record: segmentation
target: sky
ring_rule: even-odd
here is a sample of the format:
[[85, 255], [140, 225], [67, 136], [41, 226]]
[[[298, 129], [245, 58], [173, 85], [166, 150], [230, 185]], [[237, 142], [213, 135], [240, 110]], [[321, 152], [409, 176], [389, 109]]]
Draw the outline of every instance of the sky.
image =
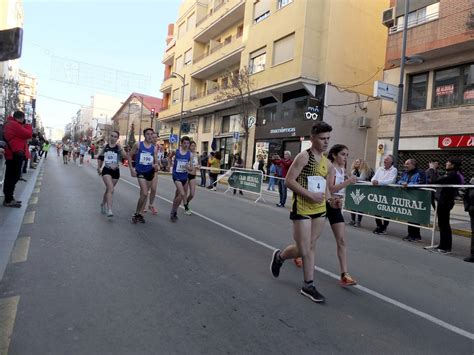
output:
[[[163, 77], [164, 67], [161, 61], [165, 49], [168, 24], [176, 21], [180, 0], [84, 0], [80, 1], [60, 0], [49, 1], [35, 0], [24, 0], [24, 30], [22, 55], [20, 61], [20, 68], [38, 79], [37, 106], [36, 110], [42, 118], [44, 127], [64, 128], [82, 105], [90, 105], [90, 97], [97, 93], [120, 97], [125, 100], [132, 91], [158, 97], [162, 96], [159, 90]], [[115, 74], [117, 70], [119, 80], [135, 74], [151, 79], [132, 86], [124, 92], [103, 79], [104, 74]], [[99, 88], [86, 87], [85, 74], [91, 75], [88, 82]]]

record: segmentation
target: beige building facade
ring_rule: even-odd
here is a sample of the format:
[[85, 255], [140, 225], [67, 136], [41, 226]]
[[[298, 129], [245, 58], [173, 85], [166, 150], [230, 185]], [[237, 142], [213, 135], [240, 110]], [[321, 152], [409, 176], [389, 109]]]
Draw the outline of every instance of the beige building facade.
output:
[[[374, 79], [381, 78], [385, 55], [386, 30], [380, 23], [380, 12], [389, 5], [389, 1], [337, 1], [269, 0], [249, 1], [237, 0], [193, 1], [182, 2], [176, 23], [169, 27], [167, 46], [162, 62], [165, 66], [162, 86], [163, 106], [160, 112], [160, 131], [164, 140], [170, 133], [178, 134], [180, 117], [185, 124], [180, 131], [196, 140], [200, 152], [220, 151], [223, 159], [223, 167], [227, 168], [232, 165], [232, 154], [242, 151], [247, 168], [251, 166], [258, 153], [267, 157], [289, 150], [295, 155], [308, 145], [309, 133], [314, 120], [325, 120], [333, 126], [332, 142], [345, 144], [350, 147], [352, 156], [375, 161], [375, 149], [370, 149], [377, 137], [374, 129], [377, 125], [380, 103], [369, 102]], [[222, 95], [232, 83], [232, 79], [240, 71], [249, 72], [252, 109], [247, 118], [242, 116], [242, 108], [237, 102]], [[251, 127], [247, 137], [242, 123], [249, 122]], [[248, 151], [244, 152], [245, 140], [248, 140]]]
[[[454, 157], [462, 160], [464, 173], [467, 179], [474, 177], [474, 26], [472, 14], [474, 9], [472, 0], [411, 0], [408, 19], [407, 46], [407, 57], [416, 57], [417, 61], [408, 62], [405, 67], [403, 104], [399, 148], [399, 167], [407, 158], [415, 158], [422, 169], [427, 169], [429, 161], [438, 160], [443, 168], [448, 157]], [[401, 39], [404, 1], [391, 0], [390, 5], [393, 10], [393, 21], [388, 24], [389, 36], [387, 46], [386, 68], [384, 72], [384, 81], [398, 86], [400, 74]], [[378, 128], [378, 143], [385, 154], [392, 152], [396, 104], [384, 100]]]

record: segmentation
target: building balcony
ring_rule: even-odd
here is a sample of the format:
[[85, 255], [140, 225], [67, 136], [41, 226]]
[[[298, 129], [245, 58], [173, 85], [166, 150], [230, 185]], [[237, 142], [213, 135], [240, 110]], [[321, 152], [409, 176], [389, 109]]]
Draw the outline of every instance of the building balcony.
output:
[[214, 38], [232, 25], [244, 19], [245, 5], [245, 0], [223, 0], [217, 5], [211, 9], [208, 15], [200, 20], [196, 24], [196, 35], [194, 36], [194, 40], [200, 42], [205, 43]]
[[211, 49], [209, 53], [194, 59], [193, 71], [190, 75], [194, 78], [201, 79], [205, 79], [220, 72], [224, 72], [228, 68], [236, 64], [240, 63], [241, 53], [245, 46], [242, 44], [241, 37], [232, 36], [232, 40], [228, 42], [224, 42], [218, 46]]
[[160, 87], [160, 91], [163, 93], [167, 93], [171, 92], [173, 82], [172, 78], [168, 75], [169, 76], [165, 77], [163, 82]]

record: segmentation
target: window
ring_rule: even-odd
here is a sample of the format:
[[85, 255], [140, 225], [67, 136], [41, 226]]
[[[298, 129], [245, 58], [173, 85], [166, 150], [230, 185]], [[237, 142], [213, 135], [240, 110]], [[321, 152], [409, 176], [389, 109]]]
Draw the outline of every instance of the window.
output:
[[254, 74], [264, 70], [265, 69], [266, 55], [265, 48], [264, 48], [250, 54], [250, 61], [249, 66], [250, 74]]
[[279, 9], [286, 6], [286, 5], [290, 4], [293, 0], [278, 0], [278, 9]]
[[196, 17], [194, 12], [192, 15], [191, 15], [187, 18], [186, 27], [186, 31], [192, 30], [196, 25]]
[[415, 110], [426, 109], [427, 97], [427, 93], [428, 73], [419, 74], [413, 75], [409, 77], [408, 97], [407, 104], [407, 111]]
[[232, 116], [223, 116], [222, 119], [221, 129], [221, 133], [226, 133], [230, 132], [230, 117]]
[[[434, 20], [439, 18], [439, 2], [435, 3], [418, 9], [409, 13], [408, 16], [408, 20], [407, 27], [409, 28], [429, 21]], [[403, 30], [404, 22], [404, 16], [398, 16], [396, 20], [396, 25], [390, 29], [390, 33], [392, 33]]]
[[232, 36], [229, 36], [225, 38], [224, 41], [224, 45], [225, 45], [229, 44], [232, 40]]
[[270, 15], [270, 0], [260, 0], [254, 3], [254, 23], [256, 23], [260, 22], [266, 18]]
[[184, 66], [190, 65], [192, 61], [192, 49], [189, 49], [189, 50], [185, 52], [184, 57]]
[[275, 42], [274, 43], [273, 62], [273, 66], [283, 62], [293, 59], [294, 50], [295, 34], [293, 33]]
[[203, 133], [210, 133], [211, 129], [212, 121], [212, 116], [208, 115], [210, 116], [204, 116], [203, 119]]
[[183, 37], [183, 36], [185, 33], [186, 28], [185, 27], [185, 22], [181, 23], [178, 27], [178, 39]]
[[175, 70], [178, 71], [180, 71], [183, 67], [183, 56], [180, 56], [176, 58]]
[[173, 89], [172, 102], [174, 104], [178, 102], [179, 102], [180, 92], [181, 89], [179, 88], [174, 90]]
[[275, 122], [277, 119], [277, 106], [271, 106], [273, 107], [268, 107], [263, 109], [263, 117], [265, 121], [265, 125], [266, 123]]
[[243, 25], [239, 25], [237, 28], [237, 33], [236, 38], [240, 38], [243, 34]]
[[464, 68], [463, 92], [463, 96], [462, 101], [463, 104], [474, 104], [474, 64], [470, 64]]
[[221, 80], [221, 87], [222, 89], [226, 89], [228, 87], [228, 83], [229, 81], [228, 77], [223, 77]]

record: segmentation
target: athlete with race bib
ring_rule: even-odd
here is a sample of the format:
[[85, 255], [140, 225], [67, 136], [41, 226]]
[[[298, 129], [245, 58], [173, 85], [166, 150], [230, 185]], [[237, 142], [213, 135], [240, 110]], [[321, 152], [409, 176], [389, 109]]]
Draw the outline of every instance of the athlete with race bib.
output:
[[192, 172], [191, 161], [192, 154], [189, 150], [190, 142], [190, 138], [186, 136], [181, 138], [180, 147], [176, 151], [172, 171], [172, 178], [176, 188], [175, 197], [174, 197], [172, 209], [170, 215], [171, 222], [176, 222], [178, 218], [177, 213], [178, 208], [182, 200], [186, 214], [190, 214], [187, 198], [188, 173]]
[[135, 167], [129, 165], [132, 177], [137, 177], [138, 182], [140, 189], [140, 195], [138, 200], [135, 214], [132, 217], [132, 223], [146, 223], [141, 213], [145, 208], [148, 192], [151, 188], [152, 182], [158, 167], [157, 153], [153, 141], [153, 136], [154, 132], [152, 128], [148, 128], [143, 131], [143, 133], [145, 140], [134, 145], [129, 153], [128, 160], [131, 161], [135, 161]]
[[119, 163], [127, 156], [123, 148], [117, 144], [119, 137], [119, 131], [112, 131], [109, 138], [109, 143], [103, 147], [99, 153], [97, 170], [99, 175], [101, 175], [106, 188], [101, 205], [100, 204], [102, 214], [107, 214], [107, 217], [113, 217], [112, 207], [113, 201], [112, 200], [114, 189], [120, 177]]

